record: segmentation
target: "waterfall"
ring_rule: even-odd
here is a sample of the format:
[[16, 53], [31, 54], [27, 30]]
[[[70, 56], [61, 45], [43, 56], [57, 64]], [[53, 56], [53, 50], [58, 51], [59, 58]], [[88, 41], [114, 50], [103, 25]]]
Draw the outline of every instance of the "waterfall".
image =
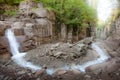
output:
[[103, 49], [101, 49], [94, 43], [93, 42], [92, 47], [92, 48], [98, 53], [100, 57], [94, 60], [86, 62], [85, 63], [81, 65], [73, 66], [74, 67], [77, 69], [78, 69], [83, 72], [85, 72], [85, 69], [90, 66], [93, 65], [101, 63], [105, 61], [110, 57], [106, 55], [102, 50]]
[[[14, 33], [11, 29], [7, 29], [6, 32], [7, 33], [5, 33], [9, 43], [12, 55], [12, 60], [14, 60], [18, 65], [22, 67], [26, 67], [33, 70], [37, 70], [41, 69], [41, 67], [34, 65], [30, 62], [28, 62], [24, 59], [24, 55], [25, 57], [26, 53], [20, 53], [19, 50], [19, 44], [16, 39]], [[102, 50], [103, 49], [101, 49], [94, 43], [93, 42], [92, 47], [100, 56], [100, 58], [98, 58], [95, 60], [90, 61], [86, 62], [81, 65], [74, 65], [66, 66], [66, 65], [60, 69], [68, 70], [71, 69], [76, 69], [82, 71], [80, 72], [85, 72], [85, 69], [90, 66], [93, 65], [98, 64], [103, 62], [109, 58]], [[46, 70], [47, 74], [48, 74], [52, 75], [55, 71], [55, 70], [53, 67], [52, 69], [48, 69]]]
[[20, 53], [19, 50], [19, 46], [20, 46], [15, 37], [14, 33], [11, 29], [7, 29], [5, 33], [6, 36], [8, 40], [10, 47], [10, 48], [12, 55], [12, 60], [14, 60], [19, 66], [24, 67], [31, 68], [29, 69], [35, 70], [42, 69], [40, 67], [36, 66], [31, 63], [26, 61], [24, 58], [24, 55], [25, 57], [26, 53]]
[[18, 55], [19, 53], [18, 49], [19, 51], [19, 45], [15, 37], [13, 32], [9, 29], [6, 31], [6, 35], [8, 39], [8, 41], [10, 44], [10, 48], [12, 55]]

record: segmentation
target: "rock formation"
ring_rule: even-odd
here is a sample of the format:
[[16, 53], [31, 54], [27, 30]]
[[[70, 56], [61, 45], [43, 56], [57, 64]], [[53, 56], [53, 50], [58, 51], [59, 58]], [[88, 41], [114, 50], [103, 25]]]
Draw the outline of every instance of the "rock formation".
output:
[[[120, 56], [120, 33], [119, 35], [120, 29], [120, 16], [114, 23], [115, 26], [111, 26], [111, 29], [110, 29], [108, 37], [105, 41], [105, 42], [109, 48], [109, 51], [112, 57], [117, 57]], [[116, 53], [116, 56], [115, 55]]]
[[[17, 14], [10, 18], [4, 21], [0, 21], [0, 40], [1, 38], [0, 43], [4, 43], [3, 44], [3, 45], [7, 44], [7, 46], [5, 47], [4, 48], [8, 48], [7, 47], [8, 45], [7, 41], [3, 41], [2, 38], [3, 38], [5, 34], [5, 30], [9, 28], [13, 29], [13, 30], [15, 34], [17, 39], [21, 46], [20, 49], [20, 51], [27, 51], [33, 49], [38, 46], [42, 43], [49, 42], [52, 40], [53, 32], [53, 28], [54, 24], [55, 16], [53, 12], [48, 10], [44, 8], [42, 4], [33, 2], [28, 0], [24, 1], [22, 1], [19, 6], [19, 12], [18, 10]], [[3, 48], [2, 48], [3, 47], [2, 44], [0, 44], [0, 51], [2, 51]], [[0, 52], [2, 53], [4, 52], [2, 52]]]

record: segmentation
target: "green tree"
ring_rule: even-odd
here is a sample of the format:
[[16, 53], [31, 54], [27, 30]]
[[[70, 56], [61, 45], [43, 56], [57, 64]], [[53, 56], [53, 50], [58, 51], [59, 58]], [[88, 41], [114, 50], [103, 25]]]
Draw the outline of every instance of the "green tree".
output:
[[96, 17], [97, 19], [95, 11], [85, 3], [85, 0], [36, 0], [34, 1], [42, 2], [46, 8], [47, 8], [54, 11], [56, 15], [57, 24], [58, 23], [64, 23], [68, 26], [75, 27], [73, 26], [80, 27], [89, 27], [88, 23], [91, 23], [96, 24], [96, 19], [97, 21]]
[[11, 5], [18, 4], [22, 1], [24, 0], [0, 0], [0, 3], [9, 4]]

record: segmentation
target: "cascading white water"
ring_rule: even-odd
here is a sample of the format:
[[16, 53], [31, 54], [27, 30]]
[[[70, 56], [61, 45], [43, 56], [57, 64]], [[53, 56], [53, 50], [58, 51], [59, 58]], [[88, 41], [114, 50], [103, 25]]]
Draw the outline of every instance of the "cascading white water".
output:
[[[8, 43], [9, 41], [11, 51], [13, 56], [12, 57], [12, 58], [16, 63], [22, 67], [26, 67], [31, 69], [34, 70], [38, 70], [42, 68], [37, 66], [36, 66], [31, 63], [26, 61], [24, 58], [24, 55], [25, 57], [26, 53], [20, 53], [19, 50], [19, 44], [16, 39], [14, 34], [11, 29], [7, 29], [6, 32], [6, 36], [8, 39]], [[65, 66], [60, 69], [68, 70], [71, 69], [76, 69], [82, 71], [80, 72], [85, 72], [86, 67], [88, 67], [92, 65], [98, 64], [103, 62], [109, 58], [97, 45], [93, 43], [92, 46], [93, 49], [96, 50], [96, 51], [100, 56], [101, 57], [95, 60], [89, 61], [81, 65], [77, 65]], [[56, 71], [52, 68], [53, 69], [47, 69], [46, 72], [51, 75], [51, 74], [55, 72]]]
[[8, 39], [8, 41], [11, 45], [10, 44], [10, 48], [12, 55], [16, 55], [19, 54], [18, 48], [19, 50], [19, 45], [16, 40], [14, 36], [14, 34], [9, 28], [6, 32], [6, 35]]
[[90, 66], [93, 65], [98, 64], [103, 62], [109, 58], [109, 56], [104, 53], [94, 42], [92, 45], [92, 48], [99, 54], [100, 58], [98, 58], [95, 60], [90, 61], [86, 62], [85, 63], [81, 65], [76, 65], [78, 66], [74, 65], [73, 66], [72, 65], [73, 69], [77, 69], [83, 72], [85, 72], [85, 69]]
[[11, 29], [7, 29], [5, 33], [6, 36], [8, 40], [10, 47], [11, 52], [12, 54], [12, 58], [19, 66], [24, 67], [31, 68], [29, 69], [35, 70], [42, 69], [40, 67], [36, 66], [31, 63], [26, 61], [24, 58], [24, 55], [25, 57], [26, 53], [20, 53], [19, 50], [19, 44], [16, 39], [14, 33]]
[[[90, 66], [93, 65], [95, 65], [101, 63], [105, 61], [109, 58], [109, 56], [105, 54], [102, 50], [103, 49], [101, 49], [94, 43], [93, 42], [92, 47], [97, 53], [98, 53], [100, 57], [94, 60], [86, 62], [80, 65], [79, 64], [77, 65], [73, 64], [69, 66], [67, 66], [67, 65], [62, 67], [61, 69], [66, 70], [72, 69], [75, 70], [76, 69], [82, 72], [85, 72], [85, 69]], [[54, 69], [50, 69], [46, 71], [48, 72], [46, 73], [52, 74], [56, 71]]]

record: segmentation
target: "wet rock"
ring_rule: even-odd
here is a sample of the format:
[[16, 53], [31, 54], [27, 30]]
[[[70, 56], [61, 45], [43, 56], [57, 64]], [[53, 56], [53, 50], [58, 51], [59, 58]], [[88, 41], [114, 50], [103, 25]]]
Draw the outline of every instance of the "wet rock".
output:
[[60, 43], [57, 43], [53, 45], [52, 48], [56, 48], [60, 46]]
[[0, 79], [2, 80], [4, 77], [4, 75], [0, 75]]
[[88, 72], [90, 71], [96, 73], [97, 74], [104, 73], [108, 74], [106, 73], [111, 73], [117, 70], [118, 68], [119, 70], [119, 63], [117, 63], [115, 62], [119, 60], [116, 59], [112, 59], [106, 62], [104, 62], [100, 64], [94, 65], [89, 67], [89, 71], [87, 69], [86, 72]]
[[82, 73], [78, 70], [69, 70], [73, 72], [73, 74], [78, 75]]
[[27, 73], [24, 71], [20, 71], [16, 73], [19, 75], [21, 75]]
[[5, 34], [5, 30], [12, 27], [10, 26], [11, 24], [11, 22], [5, 21], [0, 21], [0, 36], [4, 36]]
[[92, 77], [90, 75], [86, 75], [84, 76], [86, 79], [90, 79]]
[[58, 71], [57, 69], [53, 75], [55, 75], [59, 76], [60, 75], [64, 75], [67, 71], [66, 70], [58, 69]]
[[10, 59], [10, 55], [11, 57], [10, 52], [8, 49], [8, 45], [4, 44], [3, 38], [0, 37], [0, 59], [6, 59], [6, 60]]
[[41, 70], [37, 70], [34, 75], [36, 77], [42, 76], [42, 73], [43, 75], [46, 71], [47, 67], [44, 66]]
[[83, 43], [88, 45], [92, 45], [91, 44], [93, 40], [93, 38], [91, 37], [87, 38], [85, 38]]
[[21, 47], [20, 51], [26, 51], [36, 48], [35, 38], [34, 37], [30, 37], [26, 36], [25, 40], [21, 43]]
[[119, 77], [120, 73], [116, 73], [117, 77], [118, 75]]
[[67, 43], [70, 49], [71, 48], [72, 48], [73, 45], [69, 43]]

